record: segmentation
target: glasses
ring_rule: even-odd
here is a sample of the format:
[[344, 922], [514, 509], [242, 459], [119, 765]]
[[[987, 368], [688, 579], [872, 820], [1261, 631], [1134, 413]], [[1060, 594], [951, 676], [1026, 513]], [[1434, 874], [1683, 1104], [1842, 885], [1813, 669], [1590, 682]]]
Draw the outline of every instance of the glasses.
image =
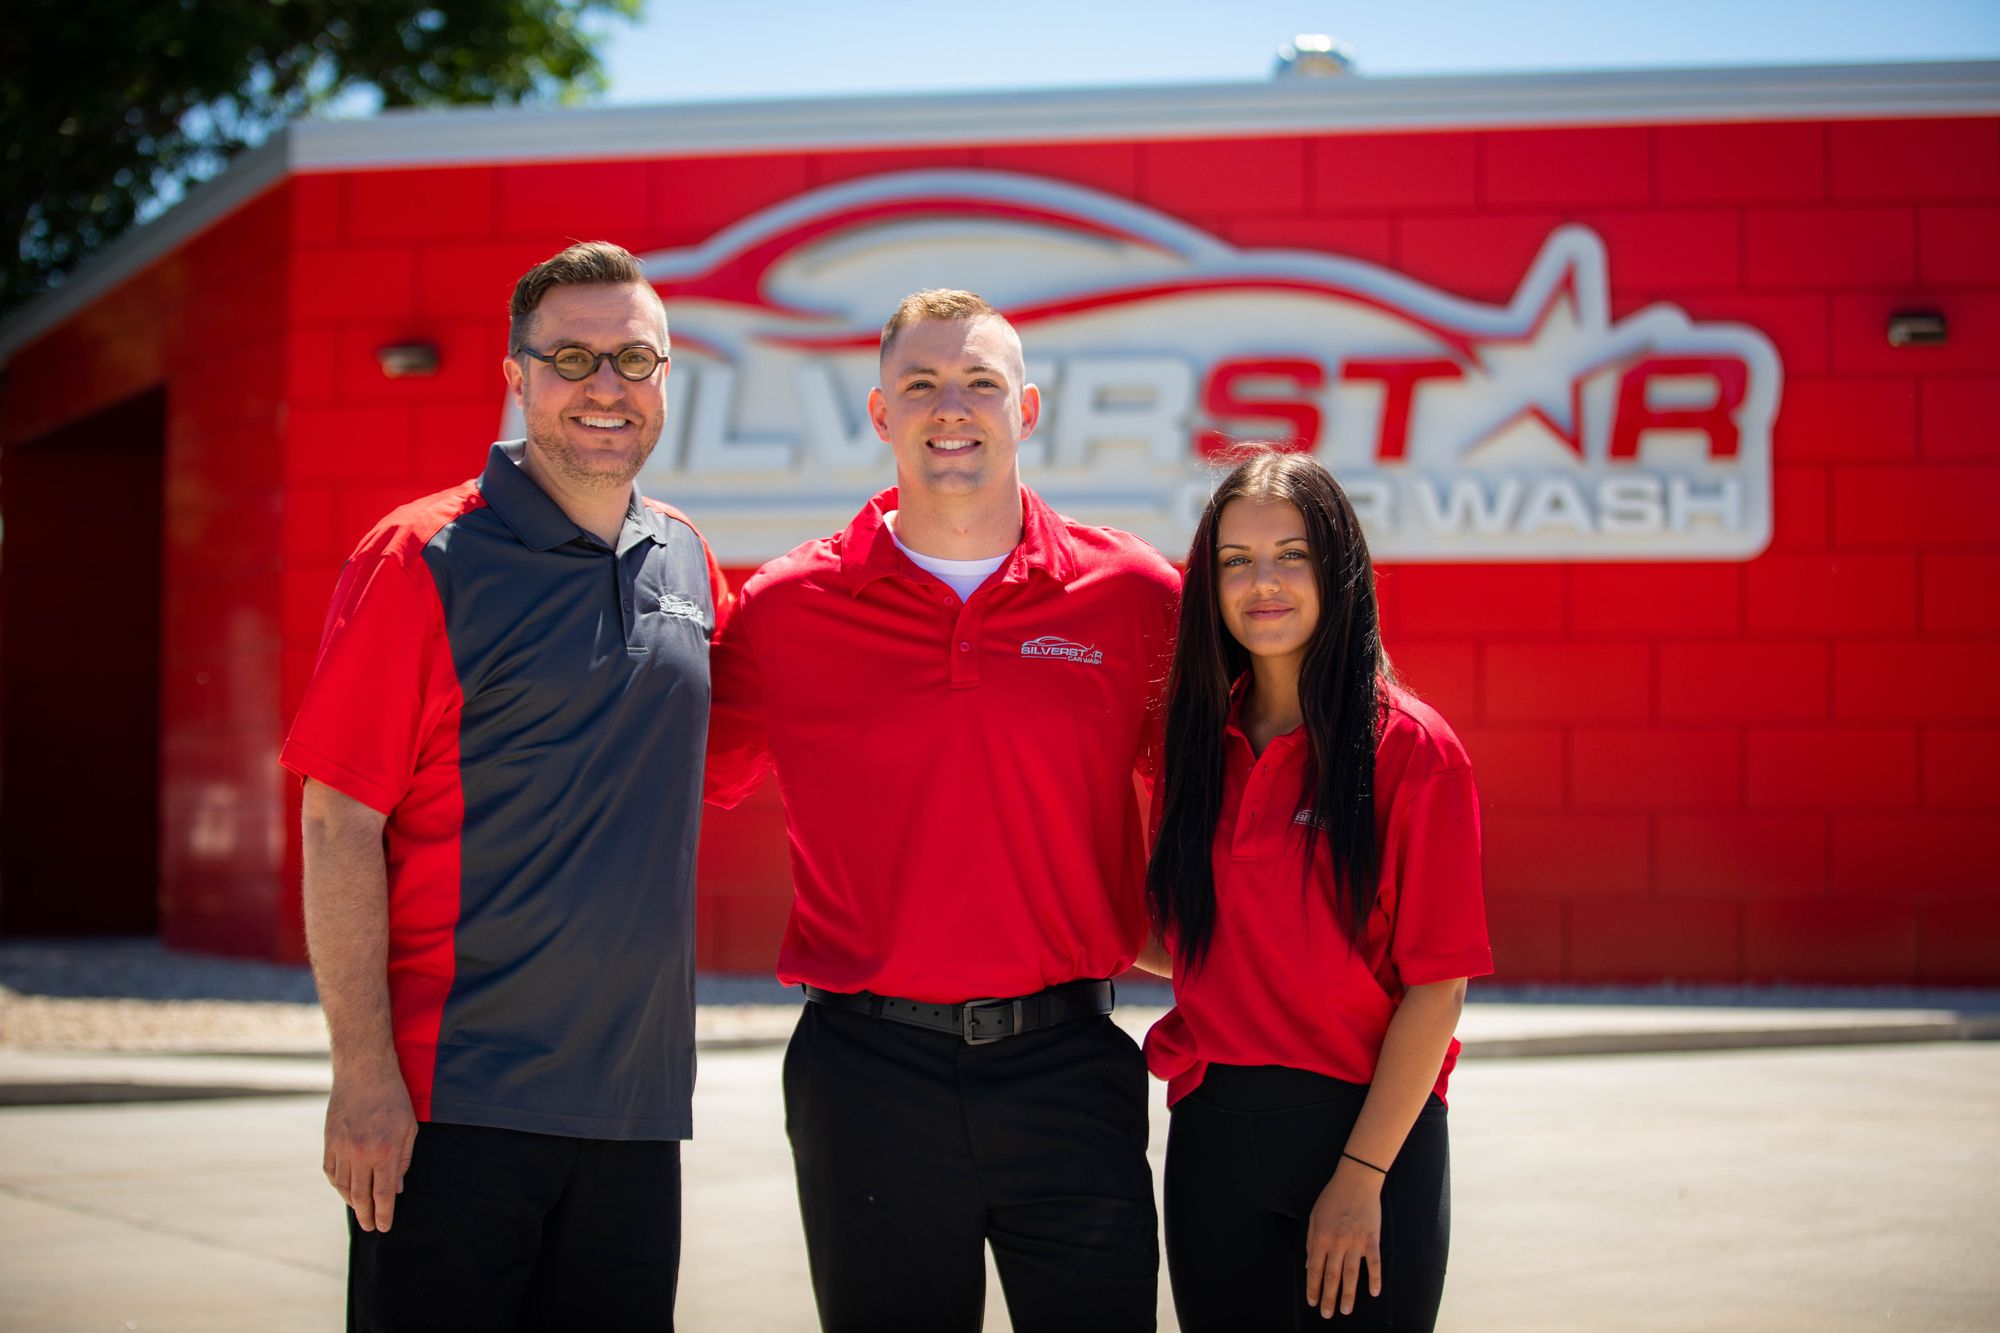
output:
[[516, 352], [547, 364], [564, 380], [578, 382], [590, 379], [604, 361], [610, 361], [616, 374], [628, 380], [638, 382], [648, 379], [669, 357], [644, 346], [634, 346], [607, 353], [594, 353], [582, 347], [568, 346], [546, 355], [524, 347], [517, 348]]

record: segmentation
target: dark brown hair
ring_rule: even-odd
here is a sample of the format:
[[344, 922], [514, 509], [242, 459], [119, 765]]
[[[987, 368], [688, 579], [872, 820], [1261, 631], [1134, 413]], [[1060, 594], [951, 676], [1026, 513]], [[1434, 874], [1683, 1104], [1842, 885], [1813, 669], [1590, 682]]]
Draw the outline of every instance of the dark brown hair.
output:
[[[508, 355], [529, 344], [534, 337], [534, 315], [546, 295], [554, 288], [583, 285], [641, 286], [658, 301], [638, 259], [624, 248], [608, 241], [578, 242], [528, 270], [516, 283], [511, 299]], [[661, 306], [661, 320], [663, 331], [667, 320]]]
[[1250, 667], [1250, 657], [1221, 618], [1217, 595], [1217, 530], [1222, 509], [1236, 499], [1288, 501], [1303, 517], [1319, 602], [1319, 617], [1306, 645], [1298, 686], [1310, 762], [1294, 810], [1305, 817], [1304, 854], [1310, 866], [1323, 833], [1331, 850], [1339, 915], [1351, 944], [1361, 940], [1376, 899], [1381, 854], [1375, 838], [1374, 761], [1381, 723], [1381, 688], [1392, 672], [1381, 642], [1372, 564], [1357, 515], [1333, 476], [1312, 457], [1261, 445], [1223, 478], [1200, 517], [1189, 551], [1176, 647], [1168, 688], [1163, 808], [1147, 879], [1154, 924], [1175, 943], [1177, 967], [1198, 968], [1213, 932], [1216, 906], [1211, 846], [1223, 804], [1225, 737], [1232, 683]]

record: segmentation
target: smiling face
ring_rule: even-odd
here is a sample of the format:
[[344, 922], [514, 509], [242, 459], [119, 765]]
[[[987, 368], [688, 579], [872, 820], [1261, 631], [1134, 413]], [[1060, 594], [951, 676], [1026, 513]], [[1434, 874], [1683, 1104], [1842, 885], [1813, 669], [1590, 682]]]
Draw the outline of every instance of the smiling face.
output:
[[880, 437], [890, 445], [895, 457], [902, 505], [927, 500], [990, 500], [1016, 503], [1019, 489], [1017, 445], [1034, 430], [1040, 405], [1038, 389], [1026, 384], [1020, 342], [1004, 318], [985, 316], [966, 319], [921, 319], [904, 327], [882, 354], [882, 386], [870, 392], [870, 416]]
[[[509, 356], [503, 371], [526, 421], [527, 447], [539, 468], [560, 485], [590, 491], [627, 488], [653, 450], [665, 421], [665, 362], [645, 381], [624, 380], [606, 359], [585, 381], [565, 381], [548, 365], [530, 358]], [[641, 345], [665, 354], [667, 341], [663, 311], [650, 289], [638, 286], [592, 284], [561, 286], [549, 290], [534, 311], [527, 346], [545, 356], [570, 345], [601, 354]]]
[[1298, 507], [1284, 499], [1240, 497], [1229, 501], [1218, 516], [1216, 531], [1216, 595], [1221, 616], [1229, 632], [1253, 656], [1300, 667], [1320, 614], [1320, 600], [1305, 521]]

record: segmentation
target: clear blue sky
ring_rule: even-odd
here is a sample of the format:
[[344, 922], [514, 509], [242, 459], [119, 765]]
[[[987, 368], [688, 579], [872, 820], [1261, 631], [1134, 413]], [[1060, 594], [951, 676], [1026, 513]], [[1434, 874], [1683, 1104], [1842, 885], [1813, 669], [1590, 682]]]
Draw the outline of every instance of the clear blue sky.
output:
[[1360, 3], [1288, 3], [1283, 0], [1024, 0], [986, 5], [913, 3], [909, 0], [649, 0], [647, 19], [637, 28], [618, 25], [607, 46], [611, 103], [1145, 83], [1261, 80], [1269, 76], [1277, 45], [1300, 32], [1326, 32], [1354, 46], [1360, 72], [1374, 76], [1571, 69], [2000, 58], [2000, 0], [1395, 0]]

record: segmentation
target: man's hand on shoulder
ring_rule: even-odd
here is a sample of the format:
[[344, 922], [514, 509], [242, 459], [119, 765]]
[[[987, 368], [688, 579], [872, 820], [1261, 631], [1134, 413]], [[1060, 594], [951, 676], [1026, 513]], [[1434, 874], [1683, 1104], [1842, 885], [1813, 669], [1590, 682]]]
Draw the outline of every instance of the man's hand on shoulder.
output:
[[330, 1183], [354, 1212], [361, 1230], [388, 1232], [413, 1154], [417, 1124], [408, 1092], [398, 1070], [392, 1067], [336, 1074], [328, 1104], [323, 1169]]

